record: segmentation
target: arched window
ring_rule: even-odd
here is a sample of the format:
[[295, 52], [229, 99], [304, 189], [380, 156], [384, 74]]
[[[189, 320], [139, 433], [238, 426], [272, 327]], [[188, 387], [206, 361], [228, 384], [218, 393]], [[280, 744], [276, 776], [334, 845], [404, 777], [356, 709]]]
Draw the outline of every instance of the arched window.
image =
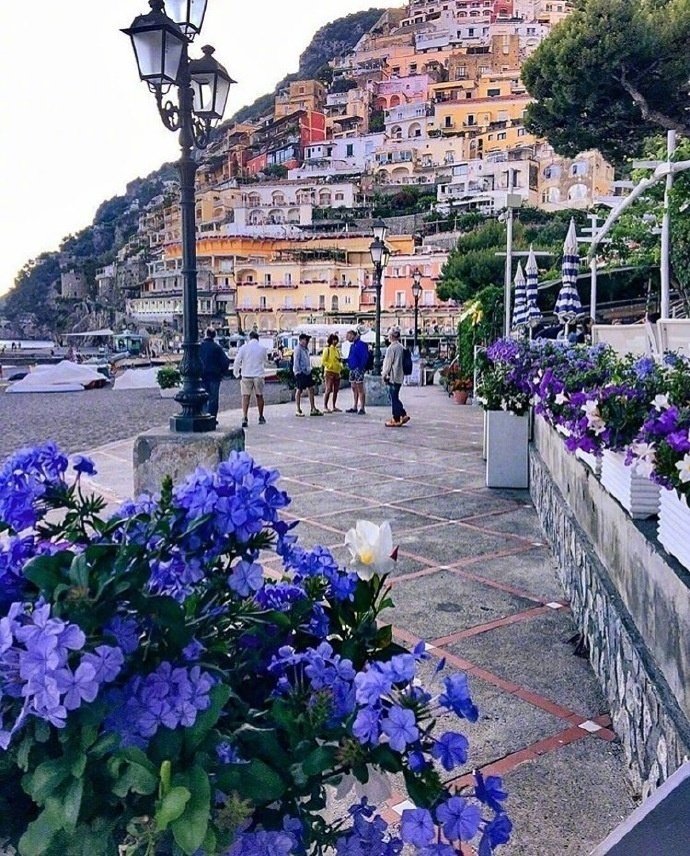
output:
[[391, 135], [392, 139], [398, 140], [402, 139], [402, 128], [396, 125], [391, 128]]
[[422, 129], [420, 124], [415, 122], [410, 124], [408, 131], [408, 137], [413, 138], [422, 137]]
[[331, 311], [335, 311], [334, 312], [339, 310], [339, 300], [337, 295], [333, 295], [331, 301]]
[[582, 183], [572, 185], [569, 189], [568, 194], [568, 201], [580, 201], [586, 198], [588, 194], [588, 189], [586, 185]]

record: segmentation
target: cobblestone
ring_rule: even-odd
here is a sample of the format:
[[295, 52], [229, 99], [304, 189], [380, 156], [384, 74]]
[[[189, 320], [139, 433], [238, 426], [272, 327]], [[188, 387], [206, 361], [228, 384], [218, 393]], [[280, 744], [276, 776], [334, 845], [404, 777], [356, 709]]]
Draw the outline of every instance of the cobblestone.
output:
[[[115, 391], [109, 388], [78, 393], [16, 394], [6, 395], [0, 391], [0, 461], [20, 447], [52, 439], [68, 452], [82, 451], [111, 442], [133, 436], [147, 429], [167, 424], [170, 416], [178, 412], [179, 406], [174, 400], [161, 398], [157, 389]], [[239, 381], [227, 378], [221, 385], [220, 410], [240, 408]], [[282, 386], [274, 383], [266, 386], [266, 400], [268, 404], [279, 402]]]

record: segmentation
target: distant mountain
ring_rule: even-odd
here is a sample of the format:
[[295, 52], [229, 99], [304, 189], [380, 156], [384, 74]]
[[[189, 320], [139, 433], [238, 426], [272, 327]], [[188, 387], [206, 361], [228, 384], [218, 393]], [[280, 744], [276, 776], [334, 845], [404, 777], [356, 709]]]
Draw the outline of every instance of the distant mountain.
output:
[[258, 119], [272, 111], [276, 93], [293, 81], [318, 78], [328, 73], [327, 64], [332, 60], [344, 56], [355, 47], [364, 34], [371, 30], [386, 10], [385, 8], [371, 8], [367, 10], [351, 14], [327, 24], [318, 30], [305, 50], [300, 56], [298, 72], [285, 76], [277, 85], [274, 92], [265, 94], [256, 99], [251, 105], [246, 105], [236, 112], [225, 124]]

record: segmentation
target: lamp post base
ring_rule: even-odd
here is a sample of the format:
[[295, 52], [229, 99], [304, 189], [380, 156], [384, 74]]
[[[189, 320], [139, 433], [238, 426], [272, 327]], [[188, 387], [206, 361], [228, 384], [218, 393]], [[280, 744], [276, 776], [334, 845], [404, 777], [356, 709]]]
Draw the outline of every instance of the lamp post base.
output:
[[365, 374], [364, 383], [366, 402], [366, 407], [385, 406], [390, 406], [390, 398], [387, 386], [380, 375], [370, 374]]
[[170, 431], [174, 433], [191, 433], [195, 434], [211, 432], [215, 430], [217, 426], [217, 421], [215, 417], [205, 414], [190, 416], [179, 414], [170, 418]]

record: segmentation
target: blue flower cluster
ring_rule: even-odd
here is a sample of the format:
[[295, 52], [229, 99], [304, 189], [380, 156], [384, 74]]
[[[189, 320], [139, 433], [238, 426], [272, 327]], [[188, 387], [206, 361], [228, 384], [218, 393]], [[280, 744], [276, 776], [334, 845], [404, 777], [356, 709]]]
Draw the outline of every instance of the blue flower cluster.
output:
[[328, 582], [327, 597], [331, 597], [337, 602], [352, 599], [358, 580], [357, 575], [340, 567], [330, 551], [324, 547], [320, 546], [307, 550], [296, 544], [294, 536], [288, 536], [288, 541], [284, 536], [278, 543], [278, 553], [282, 555], [285, 568], [290, 572], [294, 581], [299, 583], [309, 578], [315, 577], [324, 579]]
[[0, 685], [3, 721], [7, 713], [16, 716], [8, 731], [0, 723], [0, 748], [7, 749], [13, 736], [24, 724], [28, 716], [35, 716], [59, 728], [64, 728], [68, 713], [95, 699], [102, 684], [112, 682], [120, 672], [124, 661], [123, 652], [117, 647], [99, 646], [92, 652], [83, 653], [77, 659], [76, 654], [84, 649], [86, 641], [84, 633], [77, 625], [52, 617], [50, 604], [38, 604], [32, 611], [28, 605], [18, 602], [12, 604], [6, 616], [0, 619]]
[[145, 748], [161, 726], [173, 729], [179, 726], [190, 727], [194, 725], [199, 712], [208, 709], [210, 702], [209, 693], [214, 683], [213, 678], [198, 667], [174, 667], [170, 662], [162, 662], [156, 670], [144, 676], [138, 675], [129, 680], [123, 688], [117, 688], [108, 693], [107, 700], [112, 712], [105, 721], [105, 731], [117, 733], [121, 739], [121, 745]]
[[336, 841], [336, 856], [398, 856], [403, 850], [403, 840], [388, 831], [388, 825], [379, 815], [375, 815], [373, 807], [369, 806], [367, 799], [363, 798], [360, 803], [350, 807], [349, 812], [353, 819], [353, 824], [350, 830]]
[[241, 833], [225, 856], [294, 856], [298, 842], [294, 835], [286, 831], [270, 831], [261, 830], [254, 832], [247, 832]]
[[7, 459], [0, 471], [0, 520], [17, 532], [32, 526], [41, 518], [43, 513], [41, 502], [49, 489], [64, 484], [64, 478], [68, 465], [68, 458], [51, 442], [38, 447], [23, 449]]

